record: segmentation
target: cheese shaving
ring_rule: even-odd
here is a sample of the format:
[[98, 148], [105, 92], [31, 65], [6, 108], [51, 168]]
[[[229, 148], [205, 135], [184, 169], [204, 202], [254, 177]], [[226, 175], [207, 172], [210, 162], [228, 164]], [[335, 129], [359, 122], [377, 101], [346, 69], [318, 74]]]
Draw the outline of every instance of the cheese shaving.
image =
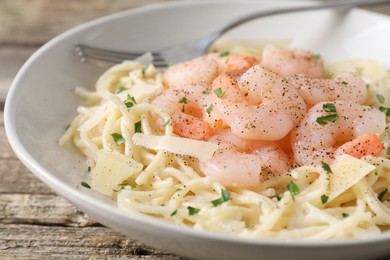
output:
[[190, 139], [173, 136], [168, 136], [146, 135], [141, 133], [137, 133], [133, 135], [132, 139], [135, 144], [145, 147], [149, 149], [158, 150], [164, 150], [176, 154], [192, 156], [197, 158], [202, 161], [206, 161], [211, 159], [218, 147], [216, 144], [210, 143], [208, 142]]
[[331, 165], [332, 173], [329, 174], [329, 197], [328, 202], [334, 199], [348, 189], [358, 182], [368, 174], [376, 168], [373, 165], [346, 154], [343, 154], [337, 158]]
[[92, 177], [91, 188], [101, 193], [106, 195], [111, 196], [113, 191], [117, 186], [119, 184], [130, 177], [134, 174], [139, 173], [143, 168], [142, 164], [117, 152], [113, 151], [105, 150], [100, 150], [97, 155], [96, 164]]

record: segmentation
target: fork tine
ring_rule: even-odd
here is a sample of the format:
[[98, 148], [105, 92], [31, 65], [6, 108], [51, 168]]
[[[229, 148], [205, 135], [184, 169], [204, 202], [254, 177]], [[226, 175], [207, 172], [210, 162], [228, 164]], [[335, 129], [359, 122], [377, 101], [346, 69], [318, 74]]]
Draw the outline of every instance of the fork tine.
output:
[[[87, 46], [82, 44], [75, 44], [75, 50], [79, 56], [82, 61], [89, 60], [93, 60], [111, 63], [120, 63], [126, 60], [133, 60], [139, 57], [145, 53], [138, 52], [126, 52], [114, 51]], [[157, 67], [164, 67], [168, 66], [163, 57], [157, 52], [152, 52], [153, 60], [153, 64]]]
[[[80, 44], [76, 44], [78, 45], [75, 45], [76, 51], [84, 53], [89, 53], [98, 55], [105, 56], [115, 57], [123, 59], [134, 59], [142, 55], [144, 53], [138, 52], [125, 52], [115, 51], [104, 49], [97, 48]], [[160, 54], [153, 53], [153, 55], [157, 55], [158, 56]]]

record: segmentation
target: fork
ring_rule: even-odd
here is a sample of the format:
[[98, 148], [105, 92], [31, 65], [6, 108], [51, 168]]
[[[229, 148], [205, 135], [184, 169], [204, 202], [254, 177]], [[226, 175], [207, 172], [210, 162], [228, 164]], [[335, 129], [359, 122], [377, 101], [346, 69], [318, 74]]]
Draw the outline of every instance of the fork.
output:
[[[211, 34], [197, 40], [191, 41], [150, 52], [153, 57], [153, 64], [157, 67], [163, 67], [199, 56], [207, 52], [211, 45], [220, 37], [227, 32], [249, 21], [259, 18], [273, 15], [297, 12], [314, 10], [329, 9], [337, 9], [350, 8], [360, 6], [370, 6], [390, 3], [390, 0], [347, 0], [345, 1], [336, 1], [314, 5], [280, 8], [263, 10], [252, 13], [242, 17], [230, 23]], [[112, 64], [119, 63], [125, 60], [132, 60], [137, 58], [147, 52], [127, 52], [115, 51], [93, 47], [85, 44], [77, 43], [75, 47], [76, 52], [82, 61], [93, 61], [101, 63], [107, 63]]]

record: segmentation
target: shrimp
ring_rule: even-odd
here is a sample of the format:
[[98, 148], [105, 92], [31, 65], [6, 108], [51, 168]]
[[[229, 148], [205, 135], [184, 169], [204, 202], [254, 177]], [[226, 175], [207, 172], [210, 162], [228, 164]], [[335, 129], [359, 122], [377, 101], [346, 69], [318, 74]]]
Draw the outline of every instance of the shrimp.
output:
[[232, 54], [228, 55], [225, 56], [217, 53], [211, 53], [206, 55], [209, 58], [217, 62], [219, 74], [226, 73], [230, 74], [231, 75], [236, 76], [240, 75], [250, 68], [257, 64], [258, 60], [255, 56], [245, 55], [236, 55]]
[[168, 88], [177, 87], [196, 85], [202, 86], [209, 87], [214, 79], [218, 76], [218, 65], [216, 61], [205, 56], [202, 56], [185, 62], [174, 65], [166, 70], [164, 74], [163, 79], [165, 84]]
[[274, 142], [249, 140], [241, 138], [232, 134], [230, 130], [224, 130], [210, 138], [209, 141], [218, 144], [218, 149], [213, 157], [209, 161], [200, 163], [200, 168], [203, 173], [227, 187], [238, 188], [248, 188], [258, 186], [261, 182], [266, 180], [271, 177], [279, 176], [288, 171], [291, 167], [291, 163], [289, 159], [282, 149]]
[[324, 74], [324, 65], [323, 60], [319, 58], [319, 56], [312, 53], [308, 51], [298, 49], [288, 50], [281, 49], [273, 45], [267, 45], [263, 50], [261, 60], [261, 64], [266, 68], [284, 77], [289, 77], [296, 74], [303, 74], [315, 78], [322, 78]]
[[[340, 145], [342, 150], [344, 143], [349, 142], [366, 134], [372, 134], [381, 135], [384, 131], [386, 125], [385, 114], [375, 108], [365, 106], [349, 101], [336, 101], [332, 102], [322, 102], [317, 104], [310, 109], [303, 120], [291, 134], [292, 146], [296, 162], [301, 165], [320, 165], [322, 162], [327, 163], [331, 163], [335, 157], [335, 153]], [[351, 143], [343, 149], [351, 154], [351, 150], [359, 148], [351, 148]], [[377, 141], [371, 144], [377, 146]], [[339, 150], [337, 153], [344, 152]]]
[[349, 142], [346, 143], [340, 146], [335, 152], [336, 156], [345, 153], [360, 159], [361, 158], [367, 155], [370, 155], [375, 157], [379, 155], [382, 151], [384, 148], [384, 146], [377, 134], [365, 134], [363, 135], [358, 137]]
[[[212, 84], [212, 99], [223, 121], [229, 126], [234, 134], [242, 138], [257, 140], [279, 140], [286, 136], [294, 126], [296, 119], [295, 111], [301, 114], [296, 108], [299, 101], [300, 106], [305, 107], [303, 100], [297, 101], [301, 97], [289, 94], [289, 90], [292, 89], [285, 81], [276, 81], [272, 88], [266, 86], [260, 99], [256, 104], [256, 99], [250, 103], [245, 99], [246, 92], [241, 91], [235, 78], [227, 74], [222, 74], [214, 80]], [[270, 76], [265, 73], [264, 76], [265, 78]], [[251, 81], [249, 75], [247, 81]], [[251, 84], [247, 83], [250, 89]], [[283, 96], [283, 92], [288, 94]]]
[[345, 100], [363, 104], [367, 97], [367, 91], [366, 84], [358, 74], [344, 72], [333, 79], [315, 79], [302, 74], [295, 75], [287, 79], [289, 83], [296, 87], [301, 97], [305, 100], [306, 104], [310, 107], [320, 102], [325, 101]]
[[221, 73], [228, 73], [232, 75], [239, 75], [257, 63], [257, 59], [255, 56], [241, 55], [229, 55], [225, 56], [215, 53], [210, 53], [182, 63], [177, 64], [171, 67], [165, 72], [163, 77], [165, 85], [170, 88], [173, 87], [180, 87], [194, 85], [209, 87], [214, 79]]
[[306, 113], [306, 106], [304, 101], [299, 94], [297, 90], [289, 86], [288, 82], [277, 74], [267, 69], [260, 65], [257, 65], [252, 67], [243, 74], [242, 75], [239, 80], [239, 86], [245, 98], [250, 105], [258, 105], [262, 104], [278, 111], [283, 111], [288, 114], [290, 118], [293, 122], [294, 126], [300, 122]]
[[200, 140], [206, 140], [213, 135], [213, 131], [209, 124], [202, 119], [208, 116], [206, 112], [207, 106], [210, 102], [206, 101], [209, 99], [208, 95], [203, 94], [205, 88], [200, 86], [187, 86], [189, 87], [177, 88], [170, 88], [166, 90], [151, 103], [161, 108], [171, 116], [173, 127], [173, 132], [183, 137]]

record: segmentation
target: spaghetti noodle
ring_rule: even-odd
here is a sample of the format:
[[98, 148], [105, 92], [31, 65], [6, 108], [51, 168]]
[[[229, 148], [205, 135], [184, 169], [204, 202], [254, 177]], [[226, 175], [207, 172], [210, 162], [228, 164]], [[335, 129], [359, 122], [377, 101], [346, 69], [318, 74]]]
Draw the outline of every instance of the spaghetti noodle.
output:
[[[175, 135], [171, 114], [151, 102], [167, 89], [163, 79], [163, 73], [151, 65], [147, 66], [135, 61], [126, 61], [107, 70], [99, 79], [93, 92], [77, 87], [76, 94], [89, 102], [87, 106], [78, 106], [77, 115], [59, 141], [61, 145], [71, 141], [86, 157], [88, 166], [91, 170], [91, 188], [116, 200], [120, 208], [165, 219], [171, 222], [197, 229], [235, 234], [246, 237], [315, 240], [354, 238], [378, 234], [390, 226], [390, 162], [388, 158], [389, 138], [388, 123], [385, 131], [380, 137], [385, 148], [378, 157], [366, 156], [360, 159], [345, 154], [335, 159], [329, 166], [332, 172], [323, 165], [298, 166], [273, 178], [267, 178], [255, 187], [243, 189], [225, 186], [202, 172], [200, 164], [212, 158], [218, 149], [218, 145], [201, 140], [189, 139]], [[330, 65], [325, 69], [329, 75], [344, 71], [358, 72], [367, 84], [368, 96], [364, 103], [388, 113], [390, 104], [390, 73], [377, 63], [370, 61], [349, 61]]]

